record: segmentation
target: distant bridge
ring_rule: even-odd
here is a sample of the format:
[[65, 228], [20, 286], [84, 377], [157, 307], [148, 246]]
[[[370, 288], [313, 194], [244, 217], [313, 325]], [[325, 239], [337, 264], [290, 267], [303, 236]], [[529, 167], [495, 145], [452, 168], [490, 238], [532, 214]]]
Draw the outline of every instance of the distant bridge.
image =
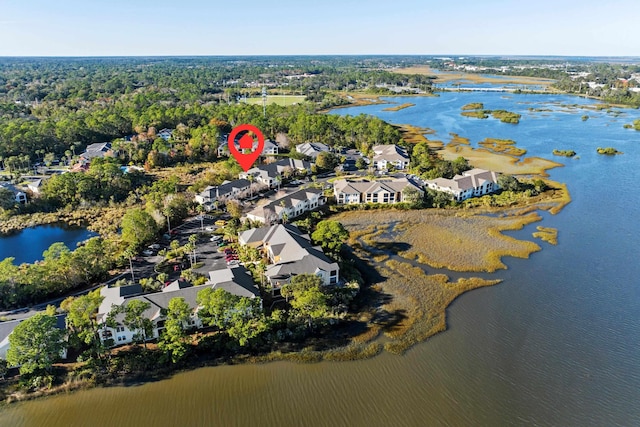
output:
[[523, 92], [544, 92], [544, 90], [532, 90], [524, 88], [506, 88], [504, 87], [498, 88], [493, 87], [483, 88], [457, 87], [438, 87], [434, 90], [439, 91], [462, 92], [514, 92], [518, 91]]

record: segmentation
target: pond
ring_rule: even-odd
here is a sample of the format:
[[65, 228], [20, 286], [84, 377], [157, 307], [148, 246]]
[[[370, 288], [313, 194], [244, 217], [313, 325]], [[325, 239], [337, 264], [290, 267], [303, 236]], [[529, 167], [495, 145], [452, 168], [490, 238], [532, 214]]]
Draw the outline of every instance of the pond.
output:
[[58, 242], [64, 243], [69, 249], [74, 250], [77, 246], [77, 244], [96, 235], [95, 233], [83, 228], [70, 227], [60, 224], [50, 224], [27, 228], [16, 233], [6, 236], [0, 236], [0, 260], [10, 257], [15, 257], [14, 264], [18, 265], [22, 263], [32, 263], [43, 258], [42, 253], [49, 248], [51, 244]]

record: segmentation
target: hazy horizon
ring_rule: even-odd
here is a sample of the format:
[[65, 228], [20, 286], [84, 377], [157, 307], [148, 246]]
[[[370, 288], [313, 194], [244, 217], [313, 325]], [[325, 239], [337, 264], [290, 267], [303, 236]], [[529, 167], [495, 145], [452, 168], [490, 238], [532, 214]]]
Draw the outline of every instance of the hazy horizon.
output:
[[640, 29], [635, 20], [640, 14], [640, 2], [629, 0], [613, 0], [605, 4], [594, 0], [540, 1], [534, 4], [488, 0], [484, 2], [463, 1], [443, 3], [415, 0], [398, 0], [391, 5], [381, 0], [373, 0], [364, 4], [355, 0], [327, 0], [320, 5], [303, 1], [283, 0], [275, 6], [254, 0], [233, 4], [188, 0], [179, 3], [171, 1], [114, 0], [107, 5], [76, 0], [65, 0], [58, 2], [4, 0], [0, 29], [0, 57], [14, 57], [211, 56], [421, 55], [438, 56], [491, 56], [632, 57], [640, 55]]

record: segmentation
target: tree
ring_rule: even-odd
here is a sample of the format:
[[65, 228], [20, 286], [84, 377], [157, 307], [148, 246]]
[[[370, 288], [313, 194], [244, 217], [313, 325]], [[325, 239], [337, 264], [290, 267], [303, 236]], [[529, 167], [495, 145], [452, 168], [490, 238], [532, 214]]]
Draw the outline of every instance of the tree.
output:
[[0, 359], [0, 379], [4, 380], [6, 375], [8, 371], [8, 363], [6, 360], [2, 359]]
[[411, 204], [415, 208], [421, 208], [424, 204], [424, 196], [422, 192], [417, 189], [413, 187], [407, 187], [402, 193], [403, 201]]
[[145, 349], [146, 349], [146, 343], [147, 339], [152, 333], [152, 325], [151, 320], [144, 315], [145, 311], [151, 308], [151, 303], [137, 299], [133, 299], [127, 304], [121, 307], [125, 315], [124, 317], [123, 324], [132, 331], [137, 331], [134, 336], [135, 341], [142, 341]]
[[243, 297], [239, 297], [235, 304], [228, 312], [229, 319], [228, 323], [227, 332], [231, 338], [235, 339], [240, 346], [244, 346], [252, 340], [268, 329], [268, 323], [261, 309], [259, 300]]
[[13, 192], [3, 187], [0, 187], [0, 210], [8, 210], [14, 207], [16, 203], [15, 196]]
[[296, 315], [305, 319], [309, 328], [312, 328], [315, 321], [322, 318], [326, 317], [329, 312], [328, 301], [327, 297], [322, 290], [322, 279], [316, 275], [310, 274], [302, 274], [294, 277], [288, 286], [286, 293], [292, 297], [290, 304]]
[[338, 156], [333, 153], [323, 151], [318, 154], [315, 162], [317, 166], [322, 169], [328, 170], [332, 170], [340, 164], [340, 160]]
[[242, 215], [242, 207], [240, 203], [236, 200], [231, 200], [227, 201], [226, 206], [227, 211], [232, 218], [240, 218]]
[[316, 229], [311, 236], [314, 241], [322, 246], [322, 248], [335, 258], [338, 258], [342, 247], [342, 243], [349, 238], [349, 233], [340, 222], [333, 220], [323, 220], [318, 223]]
[[159, 347], [170, 355], [172, 362], [176, 363], [186, 355], [188, 349], [188, 345], [186, 339], [185, 326], [190, 319], [191, 309], [183, 297], [177, 297], [170, 300], [168, 306], [165, 325], [165, 329], [159, 343]]
[[57, 321], [55, 316], [48, 311], [47, 313], [38, 313], [18, 324], [9, 337], [9, 346], [6, 359], [10, 366], [19, 366], [20, 374], [28, 376], [42, 371], [49, 372], [53, 364], [59, 358], [64, 347], [63, 343], [64, 331], [56, 327]]
[[81, 342], [90, 346], [93, 353], [99, 358], [104, 348], [99, 337], [99, 326], [96, 318], [99, 306], [104, 298], [98, 289], [85, 295], [74, 297], [67, 297], [61, 304], [61, 308], [67, 312], [66, 323], [68, 328]]
[[138, 250], [145, 244], [154, 240], [157, 233], [157, 224], [151, 215], [142, 209], [131, 209], [123, 217], [121, 225], [122, 233], [122, 238], [129, 246]]
[[233, 295], [221, 288], [215, 289], [209, 287], [198, 292], [196, 300], [200, 308], [198, 315], [204, 324], [211, 326], [215, 326], [221, 329], [226, 329], [228, 318], [226, 315], [228, 308], [234, 305], [238, 297]]
[[500, 188], [506, 191], [518, 191], [520, 187], [520, 183], [516, 178], [511, 175], [505, 174], [501, 174], [498, 178], [497, 182]]

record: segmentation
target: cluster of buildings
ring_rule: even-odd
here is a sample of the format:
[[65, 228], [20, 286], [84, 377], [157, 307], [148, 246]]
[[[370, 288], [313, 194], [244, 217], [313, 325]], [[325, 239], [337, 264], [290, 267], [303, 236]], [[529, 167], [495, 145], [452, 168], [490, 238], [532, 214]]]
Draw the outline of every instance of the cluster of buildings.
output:
[[[108, 325], [107, 320], [114, 307], [125, 307], [133, 301], [138, 300], [148, 303], [149, 308], [142, 314], [151, 322], [153, 332], [146, 339], [157, 339], [162, 335], [166, 318], [165, 314], [170, 302], [173, 298], [183, 298], [192, 311], [185, 327], [195, 329], [204, 326], [198, 315], [199, 307], [197, 301], [197, 294], [205, 288], [223, 289], [233, 295], [262, 301], [260, 288], [256, 285], [249, 271], [240, 264], [210, 271], [208, 282], [200, 286], [193, 286], [183, 281], [175, 281], [156, 293], [144, 294], [140, 285], [133, 285], [118, 287], [102, 287], [101, 294], [104, 298], [98, 310], [97, 320], [102, 326], [100, 338], [107, 345], [124, 345], [134, 341], [139, 331], [129, 329], [124, 323], [124, 315], [121, 309], [113, 318], [114, 324]], [[302, 233], [297, 227], [290, 225], [274, 225], [274, 226], [250, 229], [239, 234], [239, 244], [256, 248], [269, 261], [264, 273], [265, 283], [264, 289], [268, 289], [273, 296], [278, 296], [283, 285], [288, 284], [294, 276], [301, 274], [314, 274], [321, 278], [324, 285], [336, 285], [339, 281], [339, 265], [325, 255], [321, 248], [312, 244], [308, 235]]]
[[[284, 195], [255, 208], [246, 215], [249, 220], [260, 222], [267, 225], [242, 232], [238, 235], [238, 245], [256, 248], [268, 262], [264, 274], [262, 291], [270, 291], [274, 296], [298, 274], [314, 274], [321, 278], [324, 286], [339, 284], [339, 265], [325, 255], [321, 247], [312, 244], [310, 237], [286, 222], [323, 205], [327, 202], [322, 190], [307, 188]], [[248, 270], [243, 265], [228, 265], [223, 268], [209, 271], [207, 284], [197, 286], [178, 280], [163, 288], [161, 292], [144, 294], [140, 285], [117, 287], [103, 287], [100, 292], [104, 299], [98, 311], [98, 322], [103, 325], [101, 339], [110, 345], [121, 345], [133, 342], [138, 331], [128, 329], [124, 324], [124, 314], [116, 314], [115, 325], [107, 326], [107, 320], [114, 306], [125, 307], [133, 301], [142, 300], [150, 305], [143, 315], [150, 320], [154, 330], [148, 340], [160, 337], [164, 328], [165, 313], [172, 298], [183, 297], [192, 310], [187, 327], [198, 328], [204, 326], [198, 317], [197, 293], [208, 287], [216, 289], [220, 288], [234, 295], [261, 300], [261, 291]], [[472, 169], [450, 179], [440, 178], [423, 182], [411, 176], [373, 180], [358, 180], [338, 179], [333, 184], [333, 194], [338, 205], [371, 203], [392, 204], [408, 201], [410, 197], [423, 196], [425, 187], [451, 194], [456, 201], [487, 194], [499, 189], [497, 173], [481, 169]], [[208, 209], [214, 208], [216, 202], [245, 198], [262, 189], [279, 187], [283, 177], [308, 172], [312, 166], [307, 160], [283, 159], [256, 167], [240, 174], [239, 179], [206, 188], [194, 198]], [[405, 149], [394, 145], [373, 146], [372, 166], [379, 170], [388, 170], [390, 166], [402, 171], [409, 166], [409, 157]], [[19, 321], [0, 322], [0, 357], [4, 357], [9, 344], [8, 337]], [[312, 159], [330, 147], [320, 143], [306, 143], [295, 147], [299, 152]], [[91, 144], [84, 155], [85, 160], [110, 154], [110, 143]], [[59, 327], [64, 328], [64, 316], [59, 316]]]

